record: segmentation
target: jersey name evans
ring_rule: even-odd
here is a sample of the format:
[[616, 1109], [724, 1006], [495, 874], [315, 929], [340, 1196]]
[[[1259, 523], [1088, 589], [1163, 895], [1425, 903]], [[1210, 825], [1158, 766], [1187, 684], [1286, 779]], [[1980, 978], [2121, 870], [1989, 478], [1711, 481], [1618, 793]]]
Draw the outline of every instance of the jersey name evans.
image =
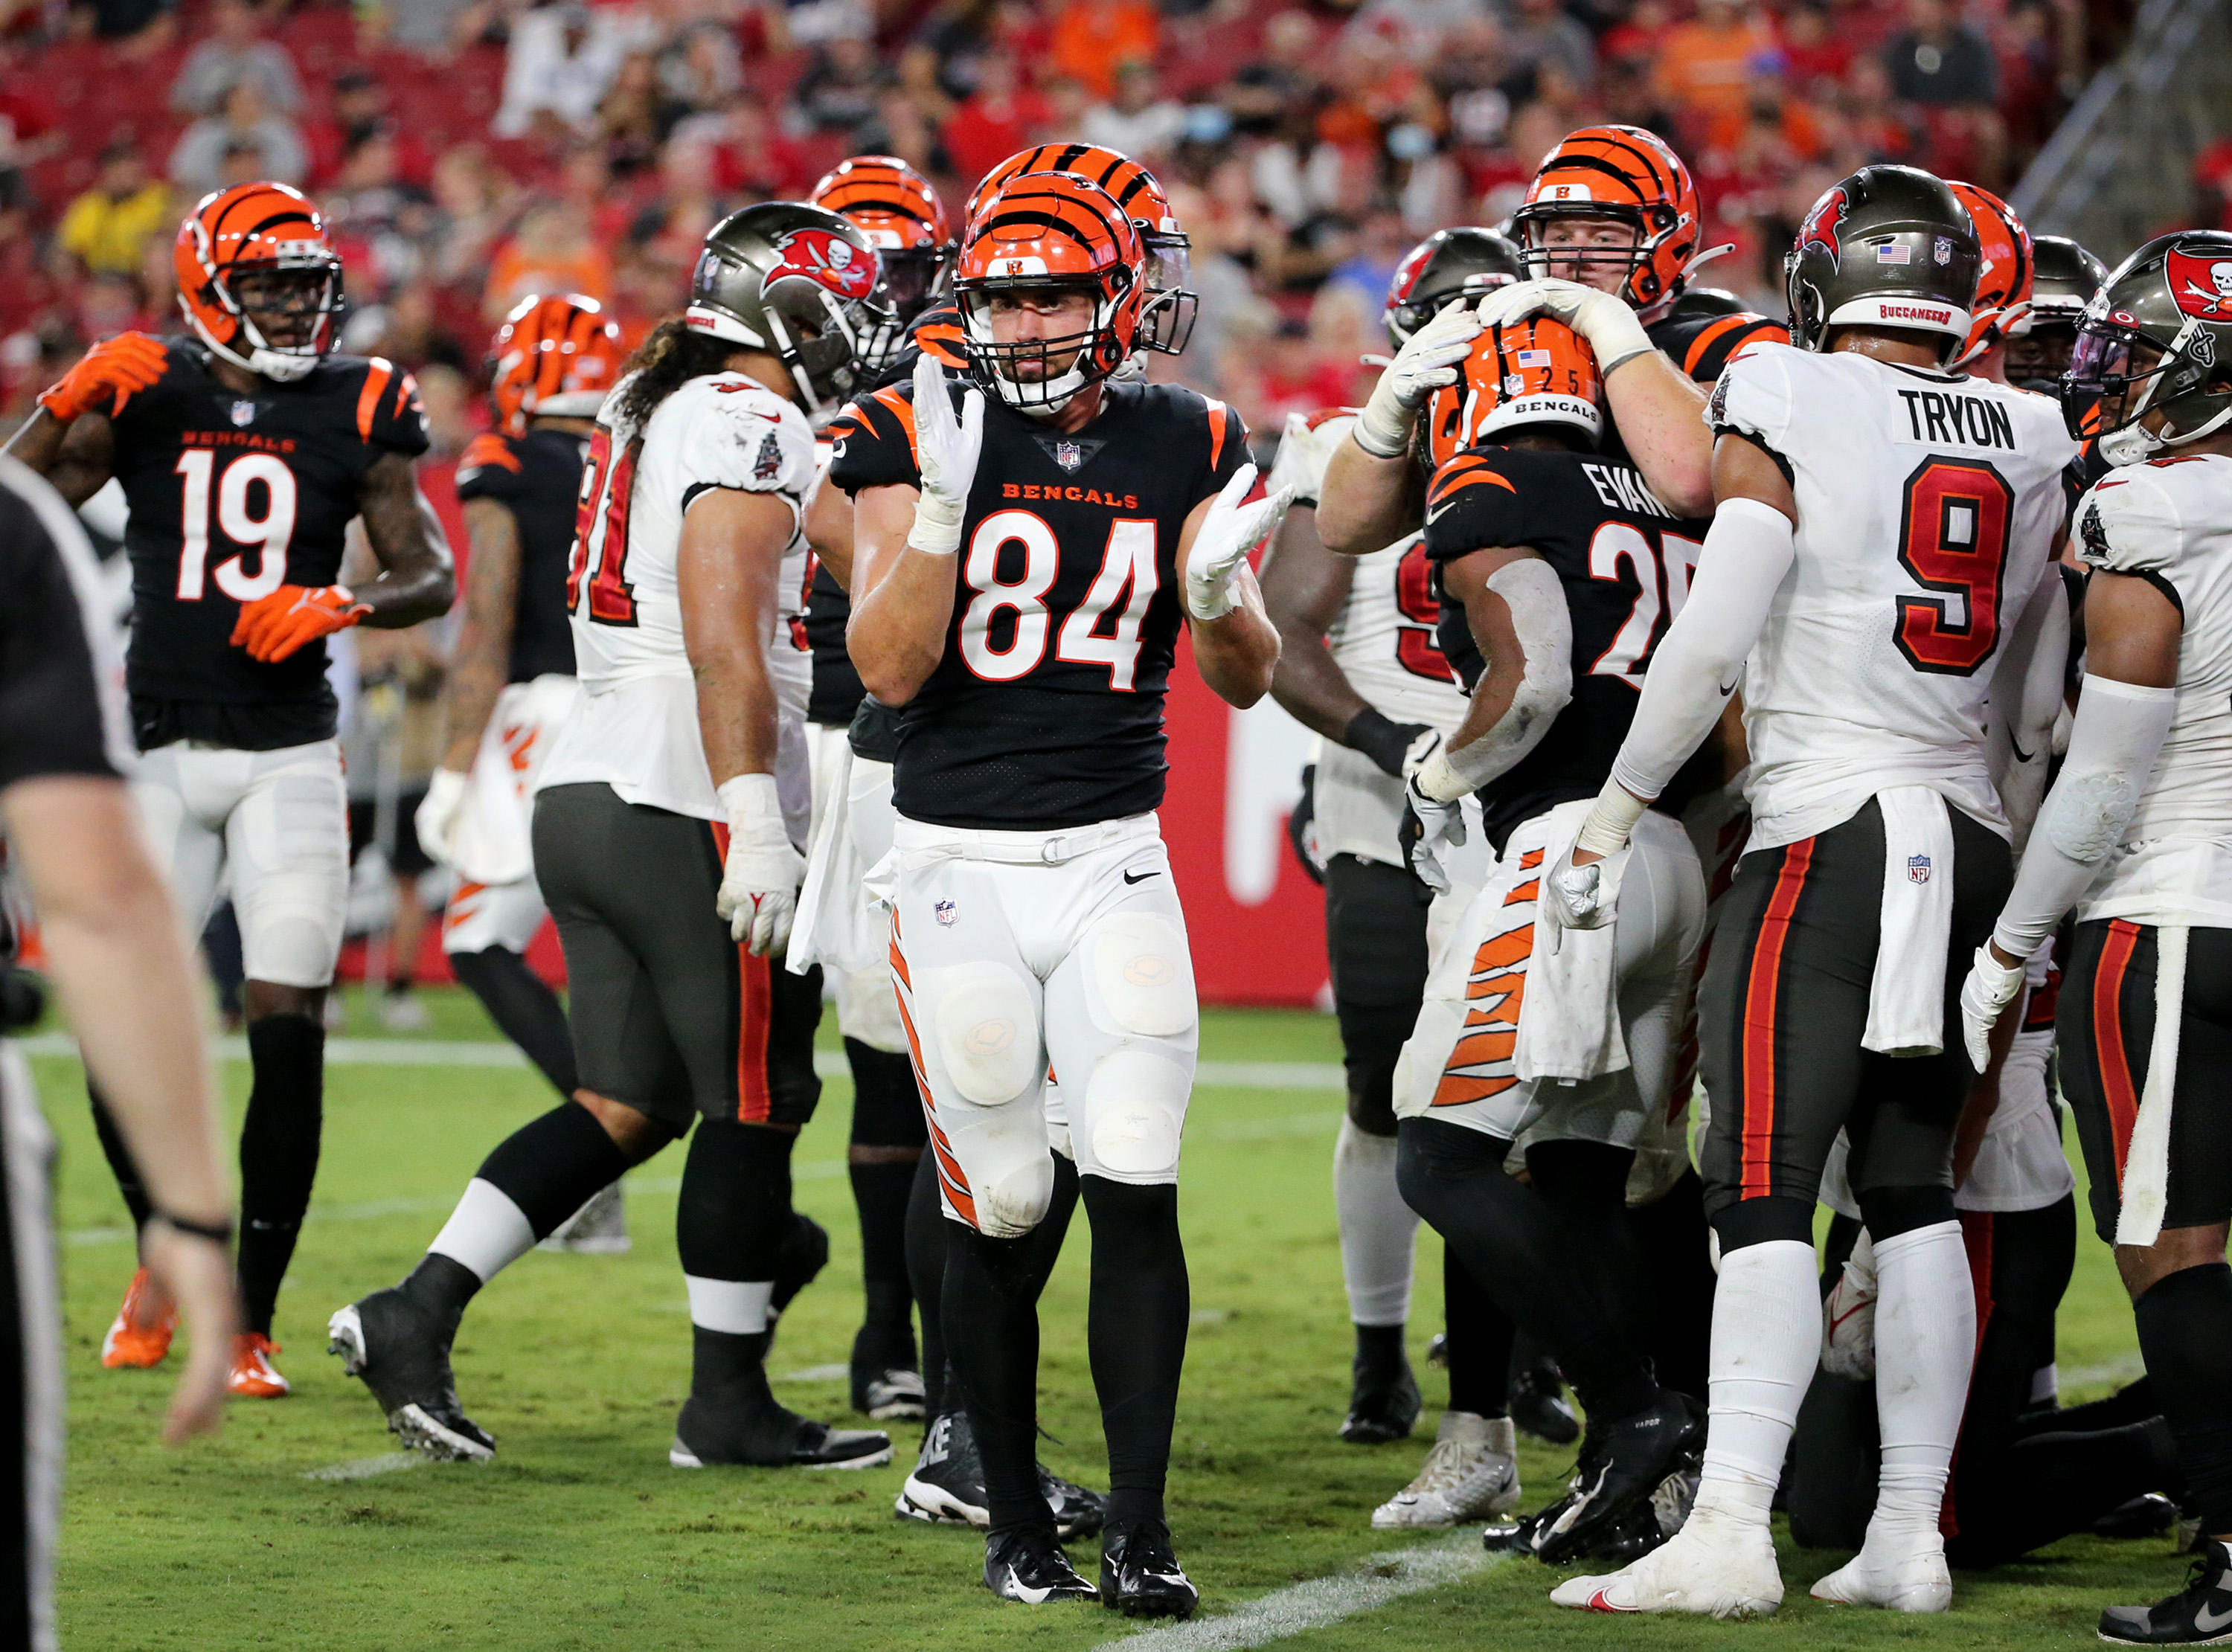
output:
[[1579, 467], [1605, 505], [1613, 509], [1676, 520], [1675, 514], [1654, 496], [1638, 472], [1626, 467], [1585, 461]]
[[2001, 402], [1982, 397], [1935, 391], [1899, 388], [1895, 392], [1904, 404], [1910, 435], [1899, 439], [1909, 444], [1958, 444], [2015, 451], [2016, 443], [2008, 411]]
[[1002, 484], [1002, 498], [1053, 501], [1099, 504], [1118, 509], [1139, 509], [1139, 502], [1137, 494], [1105, 495], [1093, 489], [1062, 484], [1035, 484], [1007, 483]]

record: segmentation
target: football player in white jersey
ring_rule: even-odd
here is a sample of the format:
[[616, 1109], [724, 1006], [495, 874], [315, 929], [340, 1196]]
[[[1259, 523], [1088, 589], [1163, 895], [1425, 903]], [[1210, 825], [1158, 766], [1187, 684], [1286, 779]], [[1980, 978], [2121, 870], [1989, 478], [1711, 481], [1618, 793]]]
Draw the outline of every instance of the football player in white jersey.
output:
[[[1973, 1354], [1975, 1305], [1951, 1195], [1953, 1134], [1975, 1074], [1952, 1032], [1960, 960], [1987, 930], [2012, 878], [2009, 830], [1982, 735], [1992, 695], [2019, 696], [2031, 647], [2061, 586], [2041, 584], [2063, 529], [2061, 471], [2076, 450], [2041, 398], [1943, 371], [1967, 339], [1980, 255], [1972, 220], [1941, 179], [1908, 167], [1868, 166], [1827, 191], [1808, 215], [1787, 262], [1793, 347], [1759, 346], [1729, 366], [1710, 398], [1716, 509], [1686, 605], [1660, 646], [1610, 780], [1544, 892], [1569, 926], [1594, 928], [1612, 920], [1631, 829], [1742, 687], [1753, 833], [1721, 916], [1700, 995], [1703, 1070], [1713, 1111], [1700, 1162], [1722, 1260], [1713, 1323], [1710, 1423], [1695, 1513], [1672, 1542], [1617, 1573], [1563, 1584], [1553, 1601], [1592, 1610], [1771, 1613], [1782, 1597], [1768, 1519], [1800, 1401], [1818, 1361], [1821, 1320], [1811, 1228], [1821, 1170], [1839, 1129], [1852, 1141], [1851, 1182], [1874, 1238], [1882, 1302], [1876, 1342], [1885, 1452], [1876, 1510], [1859, 1557], [1814, 1587], [1817, 1597], [1915, 1610], [1944, 1610], [1951, 1592], [1937, 1521]], [[2025, 728], [2017, 745], [2040, 752], [2046, 729]]]
[[[1452, 735], [1464, 716], [1465, 697], [1434, 638], [1440, 606], [1419, 531], [1359, 559], [1333, 554], [1317, 536], [1314, 522], [1327, 461], [1357, 420], [1353, 408], [1289, 417], [1268, 487], [1293, 487], [1296, 501], [1261, 573], [1266, 610], [1283, 640], [1273, 697], [1322, 740], [1310, 787], [1317, 861], [1322, 871], [1332, 982], [1348, 1083], [1347, 1111], [1335, 1146], [1333, 1179], [1346, 1296], [1356, 1336], [1351, 1401], [1340, 1435], [1359, 1444], [1406, 1436], [1421, 1408], [1404, 1348], [1418, 1221], [1396, 1189], [1392, 1078], [1428, 971], [1428, 912], [1432, 893], [1412, 876], [1398, 838], [1405, 757], [1421, 734]], [[1517, 249], [1486, 230], [1438, 230], [1404, 258], [1391, 284], [1385, 319], [1394, 349], [1441, 310], [1517, 278]], [[1466, 1329], [1487, 1305], [1455, 1263], [1451, 1383], [1464, 1386], [1471, 1349]], [[1450, 1411], [1481, 1420], [1483, 1403], [1500, 1418], [1502, 1403], [1460, 1394]], [[1485, 1506], [1436, 1514], [1430, 1525], [1494, 1512]], [[1486, 1439], [1453, 1448], [1472, 1456], [1488, 1449]], [[1478, 1432], [1460, 1419], [1443, 1434]], [[1500, 1388], [1505, 1370], [1482, 1374]]]
[[2203, 1561], [2186, 1589], [2150, 1606], [2112, 1607], [2101, 1615], [2099, 1636], [2114, 1644], [2177, 1645], [2220, 1642], [2232, 1617], [2232, 1277], [2224, 1259], [2232, 1201], [2232, 1146], [2216, 1116], [2232, 1043], [2232, 236], [2193, 231], [2159, 237], [2134, 252], [2088, 305], [2062, 390], [2073, 430], [2089, 417], [2113, 470], [2084, 496], [2076, 516], [2079, 553], [2093, 572], [2087, 594], [2086, 674], [2066, 760], [1989, 944], [1979, 949], [1961, 1001], [1971, 1052], [1979, 1048], [2021, 983], [2024, 962], [2073, 906], [2079, 923], [2059, 1024], [2064, 1080], [2086, 1156], [2094, 1217], [2133, 1300], [2139, 1344], [2202, 1523]]
[[575, 1098], [511, 1135], [488, 1159], [413, 1274], [334, 1315], [333, 1348], [373, 1392], [395, 1433], [433, 1456], [487, 1458], [493, 1441], [461, 1411], [448, 1354], [463, 1308], [480, 1287], [622, 1172], [691, 1129], [676, 1227], [694, 1335], [692, 1384], [668, 1454], [672, 1463], [864, 1467], [891, 1455], [883, 1433], [834, 1430], [782, 1408], [762, 1369], [773, 1316], [822, 1260], [790, 1208], [790, 1148], [819, 1097], [811, 1045], [821, 1007], [819, 972], [795, 977], [773, 963], [787, 940], [801, 874], [808, 801], [803, 726], [808, 658], [792, 639], [807, 559], [800, 515], [815, 463], [807, 411], [850, 389], [852, 350], [876, 323], [877, 255], [862, 233], [834, 213], [775, 202], [735, 213], [709, 233], [685, 313], [655, 328], [600, 413], [587, 465], [568, 597], [582, 697], [544, 766], [534, 823], [535, 870], [566, 950], [579, 1081]]

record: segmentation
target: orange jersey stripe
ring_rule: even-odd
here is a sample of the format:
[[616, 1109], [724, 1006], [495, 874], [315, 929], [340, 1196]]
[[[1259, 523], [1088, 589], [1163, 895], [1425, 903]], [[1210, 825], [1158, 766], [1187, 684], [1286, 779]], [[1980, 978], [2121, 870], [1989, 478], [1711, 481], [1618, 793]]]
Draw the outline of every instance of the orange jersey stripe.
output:
[[1746, 989], [1742, 1073], [1743, 1117], [1740, 1198], [1765, 1197], [1772, 1192], [1772, 1151], [1778, 1100], [1775, 1055], [1775, 1016], [1779, 999], [1780, 971], [1794, 911], [1809, 870], [1814, 840], [1810, 838], [1789, 845], [1763, 916]]
[[356, 411], [356, 424], [361, 439], [367, 441], [371, 438], [373, 422], [381, 397], [393, 375], [393, 368], [384, 358], [373, 357], [370, 358], [367, 378], [361, 388]]
[[2118, 918], [2110, 923], [2092, 988], [2092, 1012], [2100, 1075], [2108, 1111], [2117, 1176], [2120, 1185], [2138, 1107], [2138, 1085], [2132, 1072], [2120, 1014], [2121, 994], [2141, 932], [2139, 924]]
[[459, 468], [463, 470], [492, 465], [515, 472], [522, 470], [522, 463], [504, 439], [495, 432], [483, 432], [474, 437], [460, 455]]
[[919, 448], [914, 411], [911, 400], [900, 393], [897, 386], [886, 386], [873, 392], [871, 398], [886, 407], [900, 423], [908, 441], [911, 452], [919, 463]]
[[1229, 413], [1225, 403], [1213, 398], [1205, 398], [1211, 441], [1210, 468], [1213, 472], [1220, 460], [1228, 426]]

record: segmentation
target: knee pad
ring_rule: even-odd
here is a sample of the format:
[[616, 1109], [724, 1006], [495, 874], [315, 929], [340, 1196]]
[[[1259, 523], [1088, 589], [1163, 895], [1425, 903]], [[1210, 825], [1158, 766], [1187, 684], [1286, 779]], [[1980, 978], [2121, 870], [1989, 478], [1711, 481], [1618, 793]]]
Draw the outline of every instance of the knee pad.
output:
[[1162, 1053], [1135, 1047], [1113, 1050], [1099, 1060], [1087, 1080], [1084, 1112], [1090, 1124], [1089, 1143], [1095, 1167], [1113, 1177], [1174, 1180], [1179, 1157], [1184, 1117], [1191, 1086], [1186, 1069]]
[[1178, 923], [1159, 912], [1133, 911], [1118, 913], [1093, 926], [1091, 936], [1093, 973], [1098, 997], [1118, 1031], [1142, 1037], [1175, 1038], [1193, 1031], [1198, 1015], [1186, 936]]
[[933, 1037], [947, 1072], [962, 1098], [977, 1105], [996, 1106], [1015, 1099], [1033, 1084], [1041, 1072], [1041, 1044], [1035, 998], [1015, 972], [1000, 964], [977, 963], [936, 972], [942, 976], [933, 1013]]
[[1031, 1233], [1045, 1218], [1051, 1204], [1055, 1182], [1053, 1158], [1046, 1152], [1036, 1152], [986, 1176], [977, 1185], [974, 1197], [976, 1231], [991, 1239], [1014, 1239]]

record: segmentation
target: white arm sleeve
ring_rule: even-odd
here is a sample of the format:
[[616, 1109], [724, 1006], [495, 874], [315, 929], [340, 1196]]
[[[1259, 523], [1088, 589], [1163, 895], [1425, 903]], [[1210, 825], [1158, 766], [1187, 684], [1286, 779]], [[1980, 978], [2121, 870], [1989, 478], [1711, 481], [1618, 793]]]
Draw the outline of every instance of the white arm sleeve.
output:
[[1703, 546], [1687, 599], [1652, 658], [1630, 729], [1612, 767], [1612, 779], [1638, 799], [1654, 799], [1703, 742], [1717, 720], [1794, 557], [1794, 525], [1781, 511], [1753, 499], [1737, 498], [1721, 502]]
[[2060, 573], [2050, 565], [2026, 606], [1995, 675], [1992, 693], [1993, 711], [1988, 747], [1994, 778], [2012, 828], [2014, 845], [2019, 854], [2024, 848], [2042, 799], [2052, 757], [2052, 736], [2063, 702], [2070, 639], [2069, 600]]
[[1491, 727], [1459, 749], [1444, 747], [1419, 773], [1417, 784], [1427, 795], [1443, 802], [1470, 794], [1512, 768], [1534, 748], [1572, 698], [1572, 621], [1561, 580], [1548, 562], [1529, 555], [1504, 564], [1489, 577], [1485, 586], [1506, 603], [1524, 658], [1523, 675], [1506, 710]]
[[2135, 685], [2089, 675], [2085, 677], [2065, 765], [2039, 815], [2013, 890], [1995, 928], [1994, 941], [2006, 954], [2028, 957], [2091, 886], [2106, 858], [2119, 842], [2155, 764], [2176, 710], [2176, 690]]

